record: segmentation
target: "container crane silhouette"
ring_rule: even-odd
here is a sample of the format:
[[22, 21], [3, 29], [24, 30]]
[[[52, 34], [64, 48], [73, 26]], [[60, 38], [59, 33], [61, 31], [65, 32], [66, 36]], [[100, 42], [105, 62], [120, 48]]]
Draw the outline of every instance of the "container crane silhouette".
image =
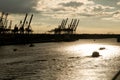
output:
[[77, 19], [72, 19], [69, 25], [68, 26], [67, 28], [66, 26], [68, 21], [68, 17], [67, 19], [63, 19], [61, 23], [58, 27], [58, 28], [53, 29], [48, 32], [54, 32], [54, 34], [63, 34], [61, 33], [69, 34], [73, 34], [76, 30], [78, 26], [79, 22], [79, 20]]

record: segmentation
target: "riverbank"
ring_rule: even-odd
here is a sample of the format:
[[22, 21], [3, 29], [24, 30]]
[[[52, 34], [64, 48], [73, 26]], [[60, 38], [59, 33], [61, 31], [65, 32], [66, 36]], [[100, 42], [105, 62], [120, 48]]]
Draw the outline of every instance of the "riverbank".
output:
[[115, 38], [119, 39], [120, 35], [120, 34], [0, 34], [0, 45], [4, 45], [17, 44], [21, 44], [36, 43], [51, 42], [55, 42], [70, 41], [74, 41], [80, 39], [98, 39], [111, 38]]

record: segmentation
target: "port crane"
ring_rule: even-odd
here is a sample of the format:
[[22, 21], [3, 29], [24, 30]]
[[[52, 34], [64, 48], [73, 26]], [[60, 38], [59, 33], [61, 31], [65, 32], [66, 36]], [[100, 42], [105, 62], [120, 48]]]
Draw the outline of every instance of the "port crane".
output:
[[69, 34], [73, 34], [76, 30], [79, 23], [79, 20], [75, 19], [72, 19], [70, 24], [67, 26], [69, 27], [64, 30]]
[[27, 28], [25, 28], [25, 30], [29, 35], [29, 33], [34, 31], [31, 29], [31, 24], [30, 26], [33, 16], [33, 14], [32, 14], [28, 24]]
[[67, 21], [68, 23], [68, 17], [67, 19], [63, 19], [61, 23], [58, 27], [58, 28], [53, 29], [48, 32], [54, 32], [54, 34], [63, 34], [61, 33], [69, 34], [73, 34], [76, 30], [78, 26], [79, 22], [79, 20], [77, 19], [72, 19], [69, 25], [67, 26], [69, 27], [66, 27]]
[[[31, 27], [31, 22], [33, 17], [33, 13], [31, 16], [29, 22], [27, 20], [26, 22], [28, 14], [26, 13], [25, 17], [23, 21], [24, 22], [20, 21], [19, 25], [15, 24], [14, 29], [11, 29], [12, 25], [12, 20], [8, 20], [7, 17], [8, 19], [8, 13], [6, 13], [2, 12], [0, 18], [0, 34], [3, 33], [9, 33], [7, 32], [11, 33], [11, 32], [16, 34], [17, 33], [23, 34], [24, 32], [30, 34], [28, 33], [33, 32], [32, 28]], [[9, 21], [9, 26], [8, 24]], [[26, 25], [28, 26], [25, 26]]]
[[12, 25], [12, 21], [10, 21], [10, 24], [8, 28], [7, 25], [8, 27], [8, 23], [7, 16], [8, 18], [8, 13], [5, 14], [4, 12], [1, 13], [0, 22], [0, 33], [4, 33], [9, 32], [11, 27], [10, 26]]
[[2, 33], [3, 29], [4, 25], [3, 27], [3, 19], [4, 13], [2, 11], [0, 19], [0, 33]]
[[[28, 14], [26, 13], [25, 17], [22, 23], [22, 19], [20, 22], [18, 26], [17, 25], [16, 23], [13, 30], [12, 31], [12, 32], [17, 33], [19, 32], [21, 34], [28, 33], [29, 35], [30, 32], [34, 32], [33, 31], [31, 27], [31, 23], [33, 16], [33, 14], [32, 14], [30, 19], [28, 24], [28, 21], [26, 21], [27, 19]], [[25, 26], [26, 25], [28, 26]], [[25, 27], [26, 27], [26, 28], [25, 29]]]
[[56, 28], [48, 32], [54, 32], [56, 34], [62, 34], [60, 33], [64, 31], [62, 30], [64, 30], [68, 20], [68, 17], [67, 19], [63, 19], [60, 25], [58, 25], [58, 28]]
[[[24, 33], [24, 27], [28, 14], [26, 13], [23, 23], [22, 22], [21, 20], [22, 26], [20, 26], [19, 30], [21, 34]], [[15, 29], [15, 28], [14, 27], [14, 29]]]

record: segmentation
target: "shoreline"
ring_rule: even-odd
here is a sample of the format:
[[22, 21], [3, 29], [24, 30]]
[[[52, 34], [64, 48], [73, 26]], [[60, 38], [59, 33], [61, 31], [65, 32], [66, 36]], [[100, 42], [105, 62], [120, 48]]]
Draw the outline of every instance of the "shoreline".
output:
[[120, 34], [17, 34], [7, 33], [5, 34], [0, 34], [0, 45], [6, 45], [19, 44], [23, 44], [38, 43], [53, 42], [68, 42], [75, 41], [81, 39], [99, 39], [110, 38], [114, 38], [118, 39], [115, 41], [120, 42]]

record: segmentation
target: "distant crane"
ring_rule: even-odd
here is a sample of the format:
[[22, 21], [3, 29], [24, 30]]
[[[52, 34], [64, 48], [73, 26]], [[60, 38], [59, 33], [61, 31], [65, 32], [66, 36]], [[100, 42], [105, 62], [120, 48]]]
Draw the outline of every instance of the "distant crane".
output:
[[67, 19], [63, 19], [61, 23], [58, 27], [58, 28], [53, 29], [48, 32], [54, 32], [54, 34], [61, 34], [62, 32], [68, 34], [73, 34], [76, 30], [78, 26], [79, 22], [79, 20], [77, 19], [72, 19], [69, 25], [68, 26], [67, 28], [66, 26], [68, 19], [67, 17]]
[[24, 27], [28, 14], [26, 13], [23, 23], [19, 30], [21, 32], [19, 33], [24, 33]]
[[5, 14], [4, 12], [1, 13], [0, 22], [0, 33], [5, 33], [7, 31], [7, 27], [8, 19], [7, 21], [8, 13]]
[[79, 23], [79, 20], [75, 19], [72, 19], [71, 23], [69, 24], [67, 29], [66, 30], [68, 34], [73, 34], [76, 30]]
[[[11, 29], [12, 24], [12, 20], [8, 21], [10, 20], [6, 19], [8, 18], [8, 13], [6, 13], [2, 12], [0, 18], [0, 34], [3, 33], [7, 33], [12, 31], [14, 33], [18, 33], [23, 34], [24, 32], [28, 33], [33, 32], [32, 28], [31, 27], [31, 22], [33, 17], [33, 13], [31, 16], [29, 22], [26, 21], [27, 19], [28, 14], [26, 13], [25, 17], [23, 21], [23, 23], [21, 20], [19, 25], [15, 24], [14, 29]], [[25, 29], [25, 24], [27, 24], [27, 26]], [[8, 24], [9, 21], [9, 25]]]
[[68, 19], [67, 17], [67, 19], [63, 19], [61, 23], [58, 27], [58, 28], [53, 29], [48, 32], [54, 32], [54, 34], [61, 34], [64, 30], [66, 26]]
[[33, 16], [33, 14], [32, 14], [28, 24], [27, 28], [25, 29], [28, 34], [31, 32], [32, 32], [31, 25], [30, 26]]
[[12, 25], [12, 21], [11, 19], [8, 27], [9, 31], [10, 30]]
[[4, 24], [4, 29], [8, 28], [7, 27], [7, 25], [8, 19], [7, 21], [8, 13], [6, 13], [4, 22], [3, 26]]
[[[15, 33], [21, 32], [20, 33], [20, 34], [24, 34], [24, 32], [29, 33], [34, 31], [31, 29], [31, 23], [33, 16], [33, 14], [32, 14], [30, 19], [28, 24], [28, 21], [26, 21], [27, 19], [28, 14], [26, 13], [23, 23], [21, 20], [18, 26], [16, 25], [18, 24], [15, 25], [13, 30], [11, 31]], [[25, 25], [27, 25], [26, 29], [25, 26]]]
[[4, 12], [1, 13], [0, 22], [0, 33], [4, 32], [3, 31], [3, 20]]

